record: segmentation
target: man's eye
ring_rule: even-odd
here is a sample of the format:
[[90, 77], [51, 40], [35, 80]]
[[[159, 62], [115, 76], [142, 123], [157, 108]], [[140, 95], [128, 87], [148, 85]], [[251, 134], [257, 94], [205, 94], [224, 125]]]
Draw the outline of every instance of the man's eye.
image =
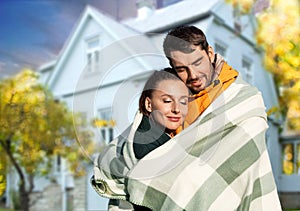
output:
[[200, 61], [195, 63], [194, 62], [194, 66], [198, 66], [202, 64], [201, 63]]
[[185, 72], [186, 70], [186, 68], [176, 68], [176, 72], [179, 73]]

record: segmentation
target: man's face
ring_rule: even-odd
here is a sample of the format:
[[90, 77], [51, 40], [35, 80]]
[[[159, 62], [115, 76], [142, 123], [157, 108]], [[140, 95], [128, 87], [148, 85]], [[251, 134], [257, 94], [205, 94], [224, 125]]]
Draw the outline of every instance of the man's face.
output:
[[208, 54], [197, 45], [192, 53], [184, 53], [180, 51], [172, 51], [170, 54], [172, 59], [172, 63], [178, 75], [194, 94], [198, 93], [204, 89], [212, 83], [215, 78], [215, 71], [212, 65], [211, 61], [213, 61], [214, 55], [213, 49], [209, 46]]

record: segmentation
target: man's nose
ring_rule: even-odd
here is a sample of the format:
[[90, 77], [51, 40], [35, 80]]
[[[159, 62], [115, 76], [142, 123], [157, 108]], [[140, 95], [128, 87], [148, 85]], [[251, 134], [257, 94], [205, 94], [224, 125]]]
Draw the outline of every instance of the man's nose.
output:
[[196, 73], [193, 68], [189, 67], [187, 68], [188, 78], [191, 79], [196, 79], [197, 77]]

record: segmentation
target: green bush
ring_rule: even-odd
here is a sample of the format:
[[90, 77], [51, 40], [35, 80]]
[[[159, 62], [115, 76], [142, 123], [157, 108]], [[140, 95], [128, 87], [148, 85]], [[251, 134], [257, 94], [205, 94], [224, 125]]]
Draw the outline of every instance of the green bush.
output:
[[13, 190], [12, 192], [11, 190], [11, 194], [13, 206], [15, 210], [17, 210], [21, 208], [20, 200], [19, 195], [19, 193], [17, 191]]

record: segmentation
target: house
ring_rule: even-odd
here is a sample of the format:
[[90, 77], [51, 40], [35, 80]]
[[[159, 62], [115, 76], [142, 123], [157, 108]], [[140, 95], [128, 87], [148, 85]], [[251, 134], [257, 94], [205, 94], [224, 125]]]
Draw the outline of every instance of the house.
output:
[[[267, 110], [278, 104], [274, 83], [271, 75], [264, 70], [261, 60], [263, 53], [255, 44], [253, 37], [255, 26], [254, 18], [250, 15], [244, 16], [235, 11], [222, 0], [194, 0], [176, 1], [168, 6], [156, 10], [153, 6], [153, 2], [148, 0], [139, 0], [138, 17], [119, 22], [103, 14], [93, 7], [87, 6], [61, 51], [57, 59], [40, 67], [41, 81], [48, 85], [58, 99], [66, 102], [68, 106], [77, 112], [81, 112], [89, 119], [97, 118], [116, 121], [116, 125], [95, 130], [95, 138], [99, 145], [110, 140], [124, 130], [132, 120], [138, 106], [138, 98], [144, 83], [152, 70], [168, 66], [168, 62], [163, 53], [162, 48], [163, 39], [168, 31], [173, 27], [185, 24], [194, 25], [202, 29], [207, 36], [209, 43], [214, 47], [215, 51], [223, 55], [230, 65], [239, 70], [245, 80], [257, 87], [262, 93]], [[67, 172], [57, 172], [59, 176], [57, 180], [62, 192], [61, 209], [65, 210], [70, 206], [74, 211], [85, 210], [105, 210], [107, 200], [99, 197], [89, 184], [89, 178], [92, 173], [92, 160], [91, 165], [87, 167], [89, 174], [85, 177], [74, 181]], [[270, 115], [267, 136], [268, 148], [277, 185], [281, 180], [281, 147], [278, 142], [279, 138], [278, 129], [281, 121]], [[71, 199], [72, 205], [65, 203]], [[159, 0], [161, 6], [163, 1]]]

